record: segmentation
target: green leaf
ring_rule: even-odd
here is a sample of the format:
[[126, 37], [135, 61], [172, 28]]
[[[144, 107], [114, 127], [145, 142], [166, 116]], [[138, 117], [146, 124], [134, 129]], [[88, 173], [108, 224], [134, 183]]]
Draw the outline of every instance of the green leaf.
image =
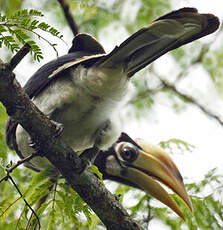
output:
[[91, 171], [91, 172], [97, 175], [102, 182], [103, 180], [103, 175], [99, 170], [97, 166], [93, 165], [89, 168]]
[[31, 51], [30, 51], [34, 58], [34, 60], [40, 61], [44, 57], [41, 50], [34, 40], [30, 39], [31, 38], [30, 34], [34, 35], [48, 43], [54, 50], [58, 57], [58, 52], [55, 47], [55, 44], [51, 44], [49, 40], [39, 33], [40, 29], [46, 33], [50, 33], [53, 37], [54, 36], [63, 41], [62, 38], [63, 37], [58, 30], [48, 24], [44, 22], [40, 22], [40, 21], [32, 17], [42, 17], [43, 15], [42, 13], [36, 10], [31, 9], [32, 10], [23, 9], [18, 11], [11, 16], [5, 16], [1, 15], [0, 18], [0, 48], [3, 44], [13, 52], [17, 52], [20, 48], [20, 46], [25, 44], [27, 41], [31, 46]]
[[166, 141], [162, 141], [158, 144], [164, 149], [168, 149], [171, 150], [175, 147], [176, 147], [180, 150], [183, 151], [187, 150], [185, 151], [189, 151], [191, 152], [194, 147], [195, 149], [195, 146], [191, 144], [187, 143], [187, 142], [180, 139], [173, 138], [171, 139], [170, 139]]

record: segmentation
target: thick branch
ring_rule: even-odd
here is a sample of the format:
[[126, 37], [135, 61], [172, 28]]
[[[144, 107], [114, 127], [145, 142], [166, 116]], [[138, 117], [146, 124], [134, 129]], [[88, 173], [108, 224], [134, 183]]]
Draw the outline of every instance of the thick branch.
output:
[[60, 3], [62, 10], [63, 8], [64, 15], [68, 23], [70, 28], [72, 31], [75, 37], [78, 34], [79, 30], [78, 26], [75, 21], [70, 11], [70, 9], [68, 3], [67, 4], [66, 0], [58, 0], [59, 4]]
[[82, 167], [82, 160], [75, 154], [71, 148], [61, 141], [57, 134], [55, 124], [51, 123], [49, 119], [42, 113], [38, 109], [29, 99], [29, 98], [24, 92], [14, 77], [13, 73], [7, 69], [7, 64], [0, 64], [0, 100], [6, 108], [9, 115], [19, 122], [30, 135], [33, 141], [44, 151], [44, 155], [61, 173], [66, 179], [71, 186], [94, 211], [106, 226], [110, 230], [137, 230], [142, 229], [136, 222], [132, 220], [125, 210], [120, 204], [116, 197], [110, 193], [98, 179], [89, 170], [85, 170], [82, 174], [76, 174], [77, 169]]

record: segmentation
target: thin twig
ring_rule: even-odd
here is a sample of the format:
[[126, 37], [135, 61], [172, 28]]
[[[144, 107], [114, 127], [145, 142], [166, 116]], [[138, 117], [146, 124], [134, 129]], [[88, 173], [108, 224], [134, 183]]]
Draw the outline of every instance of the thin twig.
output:
[[17, 229], [19, 225], [19, 223], [22, 217], [24, 210], [23, 208], [23, 210], [19, 216], [19, 217], [16, 224], [15, 230], [17, 230]]
[[[166, 88], [172, 91], [176, 94], [178, 95], [186, 101], [196, 106], [209, 117], [216, 120], [221, 126], [223, 126], [223, 122], [220, 117], [219, 117], [213, 112], [209, 109], [200, 104], [196, 99], [191, 96], [186, 94], [186, 93], [181, 92], [177, 87], [176, 84], [173, 84], [169, 82], [163, 78], [156, 72], [155, 72], [154, 68], [151, 68], [151, 72], [158, 78], [163, 86], [162, 89]], [[180, 74], [181, 76], [181, 73]]]
[[29, 161], [33, 158], [39, 155], [37, 154], [39, 153], [34, 153], [26, 157], [21, 160], [20, 160], [12, 167], [8, 169], [6, 169], [7, 173], [8, 174], [4, 177], [0, 179], [0, 184], [2, 181], [6, 181], [10, 176], [10, 173], [19, 166], [24, 163]]
[[[27, 31], [31, 33], [33, 33], [38, 37], [44, 39], [47, 43], [47, 39], [46, 39], [38, 33], [34, 31], [34, 30], [38, 29], [50, 34], [51, 35], [56, 37], [62, 41], [67, 45], [66, 41], [60, 36], [57, 36], [59, 35], [53, 33], [49, 30], [41, 28], [40, 28], [37, 26], [33, 26], [33, 28], [31, 29], [25, 27], [18, 23], [14, 23], [12, 24], [7, 24], [5, 25], [8, 29], [10, 31], [13, 33], [16, 33], [17, 35], [18, 36], [22, 38], [18, 33], [14, 30], [10, 29], [10, 27], [15, 27], [20, 28]], [[52, 47], [53, 45], [53, 44], [49, 42], [48, 42]]]
[[147, 229], [149, 229], [149, 224], [153, 218], [153, 216], [151, 214], [151, 208], [150, 204], [151, 198], [149, 195], [147, 198], [147, 205], [148, 203], [147, 208], [148, 208], [146, 221], [147, 225]]
[[15, 68], [21, 61], [26, 55], [29, 51], [30, 51], [31, 47], [27, 42], [14, 56], [10, 61], [8, 65], [7, 64], [7, 68], [9, 71], [13, 71]]
[[31, 32], [40, 38], [44, 40], [46, 42], [53, 48], [55, 52], [57, 57], [59, 56], [58, 52], [53, 43], [52, 43], [42, 36], [36, 32], [32, 30], [33, 31], [31, 31], [28, 29], [24, 27], [19, 27], [27, 31]]
[[184, 93], [178, 90], [176, 86], [171, 84], [165, 80], [159, 78], [162, 83], [164, 86], [164, 88], [172, 90], [175, 93], [181, 97], [185, 100], [192, 104], [196, 106], [209, 117], [216, 120], [221, 126], [223, 126], [223, 122], [219, 116], [218, 116], [213, 112], [209, 109], [205, 107], [202, 105], [191, 96]]
[[57, 186], [57, 181], [55, 184], [53, 198], [53, 203], [52, 207], [54, 210], [54, 204], [56, 199], [54, 198], [56, 198]]
[[[15, 23], [16, 24], [8, 24], [7, 26], [10, 31], [10, 27], [14, 26], [22, 29], [34, 34], [40, 39], [44, 40], [47, 43], [53, 48], [55, 52], [57, 57], [59, 56], [57, 49], [56, 50], [55, 45], [41, 35], [35, 31], [33, 30], [31, 30], [25, 27]], [[63, 39], [56, 36], [58, 38], [61, 40], [66, 44], [67, 44]], [[51, 34], [52, 36], [53, 34], [46, 30], [42, 30], [45, 32], [47, 32]], [[11, 30], [14, 34], [16, 32], [12, 30]], [[17, 36], [19, 36], [18, 33]]]
[[11, 24], [15, 22], [21, 21], [23, 21], [19, 19], [29, 18], [27, 17], [31, 18], [38, 17], [43, 17], [44, 15], [39, 16], [41, 15], [21, 15], [23, 16], [20, 15], [18, 19], [8, 19], [4, 21], [0, 22], [0, 25], [7, 26], [9, 24]]
[[20, 198], [21, 200], [21, 197], [19, 197], [14, 201], [4, 210], [0, 216], [0, 218], [14, 205]]
[[[183, 99], [196, 106], [209, 117], [216, 120], [222, 127], [223, 125], [223, 120], [217, 115], [212, 111], [199, 103], [196, 99], [189, 95], [180, 91], [176, 86], [179, 81], [186, 75], [187, 71], [187, 69], [186, 68], [179, 73], [174, 84], [171, 83], [166, 80], [161, 76], [154, 70], [153, 66], [151, 66], [150, 70], [160, 81], [162, 86], [160, 89], [166, 88], [167, 89], [171, 90], [176, 94], [183, 98]], [[201, 50], [197, 57], [190, 63], [190, 66], [195, 65], [202, 62], [203, 59], [205, 55], [209, 50], [211, 46], [212, 42], [209, 43], [204, 45]]]
[[[35, 212], [37, 213], [41, 206], [46, 200], [51, 192], [53, 188], [54, 184], [52, 186], [51, 184], [49, 188], [46, 189], [49, 189], [49, 193], [48, 193], [39, 200], [35, 208]], [[29, 220], [28, 221], [26, 229], [29, 230], [30, 230], [32, 226], [31, 224], [31, 220], [33, 216], [33, 212], [30, 216]], [[51, 178], [49, 178], [50, 182], [51, 180], [53, 184], [54, 182], [55, 181]], [[36, 225], [34, 228], [34, 230], [37, 230], [36, 226], [37, 227]]]
[[28, 203], [25, 198], [24, 198], [22, 193], [21, 192], [13, 179], [9, 174], [8, 176], [9, 180], [10, 180], [20, 195], [22, 199], [23, 199], [25, 203], [35, 216], [37, 219], [37, 220], [39, 227], [40, 230], [41, 226], [39, 218], [35, 212], [32, 208]]
[[70, 10], [68, 3], [67, 4], [66, 0], [58, 0], [59, 4], [60, 3], [62, 10], [63, 8], [64, 15], [70, 27], [71, 31], [72, 31], [74, 36], [76, 36], [78, 34], [79, 30], [78, 26], [74, 19], [74, 18], [71, 13]]

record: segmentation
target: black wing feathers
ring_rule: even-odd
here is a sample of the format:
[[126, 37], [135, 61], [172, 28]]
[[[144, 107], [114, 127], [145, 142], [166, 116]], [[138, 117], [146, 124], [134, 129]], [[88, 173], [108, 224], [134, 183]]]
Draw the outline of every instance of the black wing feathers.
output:
[[63, 74], [63, 71], [61, 71], [57, 74], [51, 77], [48, 77], [55, 71], [60, 67], [69, 62], [74, 61], [83, 56], [88, 55], [87, 53], [78, 51], [80, 52], [66, 54], [44, 65], [36, 72], [34, 74], [27, 82], [23, 88], [30, 98], [32, 98], [36, 96], [53, 80]]
[[[103, 48], [92, 36], [85, 34], [79, 34], [73, 39], [72, 46], [70, 49], [68, 54], [62, 56], [42, 66], [28, 81], [25, 85], [23, 90], [27, 93], [30, 98], [32, 98], [38, 95], [41, 91], [43, 89], [54, 79], [62, 74], [63, 76], [63, 70], [51, 77], [50, 77], [53, 73], [55, 71], [60, 67], [61, 67], [65, 64], [73, 61], [75, 66], [75, 61], [77, 61], [82, 58], [84, 63], [84, 56], [88, 57], [92, 55], [105, 53], [104, 49]], [[76, 68], [73, 65], [72, 68]], [[90, 59], [89, 62], [91, 62]]]
[[183, 45], [188, 43], [205, 36], [212, 33], [217, 30], [220, 24], [219, 19], [215, 16], [211, 14], [199, 14], [197, 9], [196, 8], [192, 8], [186, 7], [179, 10], [173, 11], [154, 20], [154, 22], [161, 20], [170, 19], [181, 19], [184, 17], [189, 17], [193, 18], [196, 15], [202, 15], [203, 17], [199, 18], [202, 20], [203, 26], [203, 30], [198, 34], [197, 34], [189, 39], [188, 39], [173, 47], [172, 49], [175, 49]]
[[169, 13], [159, 18], [147, 27], [143, 28], [132, 35], [102, 59], [98, 64], [104, 67], [112, 67], [120, 65], [123, 67], [129, 78], [137, 72], [164, 54], [183, 45], [207, 35], [215, 31], [219, 26], [219, 22], [218, 18], [210, 14], [199, 14], [195, 8], [184, 8], [179, 10]]

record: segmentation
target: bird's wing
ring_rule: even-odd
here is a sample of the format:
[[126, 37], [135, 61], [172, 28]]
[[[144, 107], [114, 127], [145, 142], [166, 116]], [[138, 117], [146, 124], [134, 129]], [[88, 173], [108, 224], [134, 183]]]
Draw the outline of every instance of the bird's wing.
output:
[[[36, 72], [34, 74], [27, 82], [23, 88], [25, 92], [31, 99], [35, 97], [51, 82], [64, 74], [64, 72], [70, 67], [75, 68], [78, 64], [82, 63], [86, 65], [92, 65], [99, 58], [104, 55], [105, 52], [103, 48], [92, 36], [85, 34], [78, 34], [73, 40], [73, 44], [69, 51], [69, 53], [58, 58], [44, 65]], [[5, 132], [6, 136], [6, 142], [10, 149], [16, 149], [15, 133], [18, 123], [10, 117], [7, 120]]]
[[[94, 65], [99, 67], [110, 68], [117, 66], [121, 66], [129, 77], [162, 55], [173, 49], [209, 34], [215, 31], [219, 26], [218, 18], [210, 14], [199, 14], [195, 8], [183, 8], [160, 17], [147, 27], [140, 30], [131, 36], [107, 55], [104, 54], [104, 50], [98, 42], [89, 35], [80, 34], [74, 38], [73, 44], [68, 54], [61, 57], [41, 67], [29, 80], [24, 87], [25, 92], [32, 98], [36, 96], [53, 80], [62, 75], [62, 73], [71, 67], [73, 68], [80, 64], [88, 66]], [[12, 147], [12, 139], [17, 125], [18, 124], [9, 117], [6, 127], [6, 137], [7, 143], [11, 149]]]
[[219, 26], [219, 22], [218, 18], [210, 14], [199, 14], [195, 8], [184, 8], [174, 11], [159, 18], [147, 27], [143, 28], [131, 36], [120, 45], [115, 48], [111, 53], [107, 55], [98, 62], [98, 65], [104, 67], [109, 67], [122, 66], [130, 78], [133, 75], [138, 71], [158, 58], [169, 51], [179, 47], [192, 41], [198, 39], [215, 31]]
[[30, 79], [24, 87], [25, 92], [30, 96], [30, 98], [34, 97], [54, 79], [71, 67], [74, 68], [79, 64], [90, 66], [94, 64], [101, 67], [113, 67], [121, 65], [130, 78], [133, 75], [138, 71], [153, 61], [169, 51], [179, 47], [192, 41], [198, 39], [215, 31], [219, 26], [218, 18], [210, 14], [199, 14], [195, 8], [183, 8], [179, 10], [174, 11], [159, 18], [150, 25], [138, 31], [127, 39], [121, 45], [116, 47], [113, 51], [106, 55], [102, 46], [92, 37], [90, 35], [82, 34], [77, 35], [73, 40], [73, 44], [68, 54], [50, 62], [40, 68]]
[[30, 98], [36, 97], [51, 81], [55, 79], [61, 75], [70, 67], [75, 68], [79, 64], [85, 61], [89, 61], [90, 63], [97, 60], [97, 58], [105, 55], [105, 52], [103, 48], [92, 36], [85, 34], [78, 34], [73, 40], [73, 44], [69, 51], [69, 53], [58, 58], [44, 65], [36, 72], [34, 74], [27, 82], [24, 87], [25, 94], [26, 92]]
[[73, 41], [73, 44], [69, 51], [69, 54], [62, 56], [48, 63], [40, 68], [29, 80], [24, 87], [25, 92], [30, 96], [30, 98], [37, 96], [40, 91], [50, 82], [71, 67], [73, 68], [79, 64], [90, 66], [94, 64], [103, 67], [112, 67], [117, 65], [121, 65], [130, 77], [135, 73], [162, 55], [185, 44], [214, 32], [219, 26], [219, 22], [218, 18], [210, 14], [199, 14], [195, 8], [184, 8], [174, 11], [159, 18], [150, 25], [138, 31], [127, 39], [121, 45], [116, 47], [113, 51], [106, 55], [102, 46], [92, 37], [86, 34], [80, 34], [75, 37]]

